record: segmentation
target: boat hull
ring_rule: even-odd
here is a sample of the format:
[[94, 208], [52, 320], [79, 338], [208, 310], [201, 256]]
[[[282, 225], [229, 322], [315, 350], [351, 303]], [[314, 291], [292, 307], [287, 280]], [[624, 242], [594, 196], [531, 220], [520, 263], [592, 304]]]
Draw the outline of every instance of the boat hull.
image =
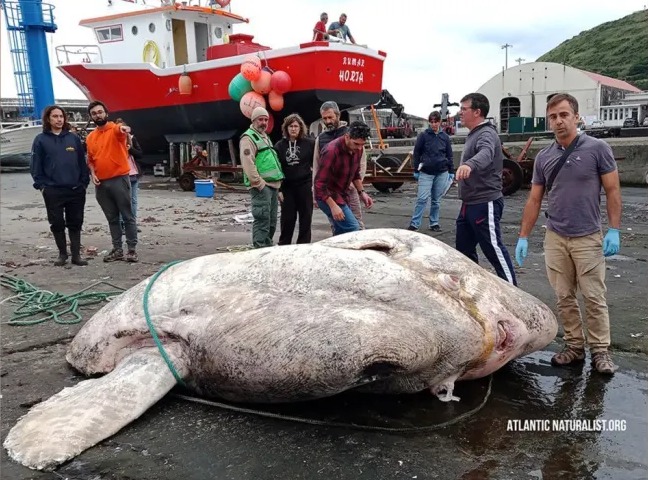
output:
[[[228, 91], [229, 82], [239, 73], [244, 56], [239, 56], [201, 62], [184, 67], [158, 68], [150, 64], [125, 64], [121, 65], [91, 64], [62, 65], [58, 67], [92, 100], [100, 100], [105, 103], [113, 119], [120, 117], [130, 125], [146, 153], [167, 152], [170, 139], [183, 135], [194, 135], [196, 139], [223, 139], [234, 136], [249, 126], [250, 122], [241, 112], [238, 102], [231, 100]], [[275, 137], [278, 133], [284, 117], [292, 113], [299, 113], [308, 124], [319, 117], [319, 108], [324, 101], [333, 100], [343, 109], [375, 103], [379, 99], [382, 88], [384, 53], [353, 46], [329, 45], [325, 42], [313, 42], [291, 49], [263, 51], [263, 63], [269, 68], [288, 72], [292, 80], [292, 88], [284, 96], [284, 108], [273, 114]], [[178, 90], [178, 78], [185, 71], [191, 77], [193, 88], [190, 95], [181, 95]]]
[[42, 126], [38, 125], [23, 125], [12, 128], [3, 128], [0, 132], [0, 165], [4, 167], [28, 167], [30, 163], [32, 146], [35, 137], [42, 132]]

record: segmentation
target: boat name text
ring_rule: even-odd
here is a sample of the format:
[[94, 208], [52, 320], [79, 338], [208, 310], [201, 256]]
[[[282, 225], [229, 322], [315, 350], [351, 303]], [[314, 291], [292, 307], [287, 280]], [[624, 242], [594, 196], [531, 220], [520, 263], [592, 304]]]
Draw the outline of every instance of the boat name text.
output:
[[356, 71], [352, 70], [340, 70], [339, 74], [339, 78], [340, 82], [346, 82], [362, 84], [364, 79], [363, 78], [363, 72]]

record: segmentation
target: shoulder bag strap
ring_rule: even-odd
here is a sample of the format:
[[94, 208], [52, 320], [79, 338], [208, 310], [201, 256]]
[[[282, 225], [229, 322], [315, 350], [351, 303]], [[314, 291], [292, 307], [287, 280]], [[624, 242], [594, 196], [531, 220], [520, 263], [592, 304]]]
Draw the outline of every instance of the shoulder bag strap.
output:
[[578, 134], [575, 138], [564, 152], [556, 165], [552, 171], [550, 176], [546, 185], [546, 192], [549, 193], [553, 186], [554, 181], [557, 175], [563, 166], [567, 159], [571, 154], [577, 145], [580, 136]]

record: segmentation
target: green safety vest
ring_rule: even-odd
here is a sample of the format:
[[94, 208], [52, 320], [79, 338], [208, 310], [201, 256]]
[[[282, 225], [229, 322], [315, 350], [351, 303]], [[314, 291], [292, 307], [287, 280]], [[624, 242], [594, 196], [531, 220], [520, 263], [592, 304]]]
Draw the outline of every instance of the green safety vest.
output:
[[[255, 157], [255, 165], [259, 174], [263, 180], [270, 182], [275, 182], [284, 179], [284, 175], [281, 168], [277, 154], [270, 144], [253, 129], [249, 128], [241, 137], [245, 136], [249, 136], [255, 144], [257, 148], [257, 153]], [[245, 186], [250, 186], [249, 180], [245, 172], [243, 176]]]

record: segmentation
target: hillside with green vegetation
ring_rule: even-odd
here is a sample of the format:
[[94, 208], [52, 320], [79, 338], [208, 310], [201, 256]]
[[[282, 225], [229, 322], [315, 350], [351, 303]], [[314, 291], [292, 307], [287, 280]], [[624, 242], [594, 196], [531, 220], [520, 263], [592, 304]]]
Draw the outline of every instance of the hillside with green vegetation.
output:
[[550, 51], [538, 58], [537, 61], [561, 63], [569, 66], [619, 79], [624, 80], [642, 90], [648, 90], [648, 10], [642, 10], [617, 20], [605, 23], [565, 41]]

